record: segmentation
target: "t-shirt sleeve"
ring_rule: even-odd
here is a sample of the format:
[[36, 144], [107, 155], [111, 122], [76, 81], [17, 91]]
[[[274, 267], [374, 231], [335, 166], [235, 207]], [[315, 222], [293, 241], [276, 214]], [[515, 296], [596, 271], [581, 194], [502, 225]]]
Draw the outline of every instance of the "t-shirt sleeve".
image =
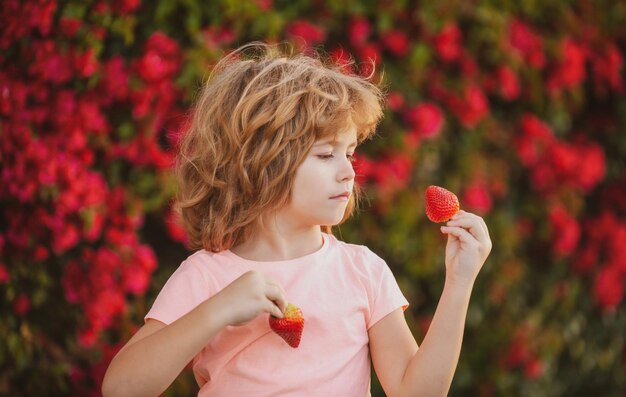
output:
[[151, 308], [143, 319], [156, 319], [168, 325], [192, 310], [198, 305], [213, 295], [211, 284], [208, 280], [208, 275], [203, 272], [193, 256], [183, 262], [167, 281], [157, 296]]
[[370, 279], [371, 290], [370, 288], [370, 315], [367, 324], [367, 328], [370, 328], [380, 320], [392, 312], [399, 308], [405, 310], [409, 307], [409, 303], [402, 293], [396, 280], [391, 270], [386, 262], [368, 249], [367, 250], [367, 259], [372, 267], [372, 276]]

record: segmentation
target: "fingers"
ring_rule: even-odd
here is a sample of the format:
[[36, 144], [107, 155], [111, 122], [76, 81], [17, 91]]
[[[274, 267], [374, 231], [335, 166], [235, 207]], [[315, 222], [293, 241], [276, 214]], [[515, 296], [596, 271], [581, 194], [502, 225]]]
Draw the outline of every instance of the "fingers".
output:
[[489, 241], [489, 235], [487, 226], [482, 218], [474, 214], [466, 212], [461, 210], [458, 214], [453, 217], [446, 225], [450, 227], [460, 227], [466, 229], [474, 238], [480, 242], [485, 242]]
[[451, 236], [459, 239], [462, 243], [467, 244], [477, 244], [476, 238], [465, 229], [461, 227], [441, 226], [440, 230], [443, 233], [448, 234], [449, 238]]
[[283, 312], [287, 304], [286, 296], [285, 292], [281, 286], [275, 280], [268, 279], [266, 282], [266, 286], [265, 295], [268, 300], [268, 312], [276, 317], [283, 318]]

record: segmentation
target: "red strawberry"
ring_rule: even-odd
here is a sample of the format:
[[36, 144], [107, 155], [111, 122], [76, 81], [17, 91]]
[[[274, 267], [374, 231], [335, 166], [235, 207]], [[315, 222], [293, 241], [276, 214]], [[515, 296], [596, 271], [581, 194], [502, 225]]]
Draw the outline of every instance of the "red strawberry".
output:
[[427, 217], [432, 221], [436, 223], [445, 222], [454, 216], [460, 209], [459, 200], [455, 194], [441, 187], [431, 185], [426, 189], [425, 198], [425, 208]]
[[299, 346], [304, 324], [304, 318], [301, 309], [290, 303], [288, 303], [283, 314], [283, 318], [279, 318], [272, 316], [269, 317], [269, 324], [272, 330], [286, 341], [292, 348], [296, 348]]

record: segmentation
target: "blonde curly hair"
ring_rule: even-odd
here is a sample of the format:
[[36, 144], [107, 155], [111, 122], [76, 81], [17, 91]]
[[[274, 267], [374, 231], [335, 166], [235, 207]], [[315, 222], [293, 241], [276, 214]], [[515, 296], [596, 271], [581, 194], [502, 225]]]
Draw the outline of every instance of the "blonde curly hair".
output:
[[[367, 77], [361, 77], [324, 61], [318, 55], [290, 54], [278, 45], [252, 43], [239, 48], [218, 62], [201, 91], [191, 116], [189, 128], [181, 139], [175, 169], [179, 189], [176, 206], [188, 236], [189, 247], [217, 252], [231, 248], [246, 240], [262, 220], [262, 215], [278, 209], [289, 202], [296, 171], [316, 141], [356, 127], [359, 143], [373, 135], [382, 114], [382, 91]], [[341, 223], [348, 219], [355, 206], [356, 187]], [[325, 232], [330, 232], [331, 225], [322, 225]]]

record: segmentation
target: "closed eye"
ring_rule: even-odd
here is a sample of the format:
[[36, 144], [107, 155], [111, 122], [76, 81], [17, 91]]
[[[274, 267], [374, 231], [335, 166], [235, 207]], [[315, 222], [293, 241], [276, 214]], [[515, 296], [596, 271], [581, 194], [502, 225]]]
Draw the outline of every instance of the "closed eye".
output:
[[315, 156], [323, 160], [328, 160], [333, 158], [335, 156], [331, 153], [327, 154], [322, 154]]

